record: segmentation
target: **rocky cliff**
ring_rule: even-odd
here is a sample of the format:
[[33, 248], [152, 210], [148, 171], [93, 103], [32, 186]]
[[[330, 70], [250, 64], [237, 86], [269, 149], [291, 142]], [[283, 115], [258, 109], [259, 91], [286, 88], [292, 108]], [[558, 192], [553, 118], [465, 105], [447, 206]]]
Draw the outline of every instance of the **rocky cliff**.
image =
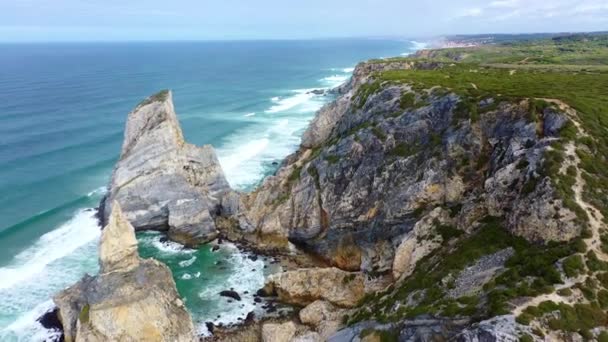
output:
[[225, 178], [214, 150], [211, 146], [198, 147], [185, 142], [172, 102], [172, 94], [168, 91], [163, 91], [141, 102], [128, 116], [120, 158], [114, 169], [109, 187], [109, 192], [101, 205], [102, 223], [106, 222], [112, 210], [113, 201], [120, 203], [126, 217], [137, 230], [149, 229], [167, 231], [171, 239], [191, 246], [212, 240], [217, 236], [214, 219], [220, 212], [230, 212], [230, 198], [235, 198]]
[[541, 242], [570, 240], [580, 234], [581, 226], [575, 212], [563, 204], [549, 178], [541, 176], [544, 155], [569, 120], [566, 114], [554, 108], [547, 108], [542, 113], [542, 123], [531, 119], [529, 100], [505, 101], [489, 97], [478, 104], [482, 114], [472, 120], [460, 96], [443, 88], [417, 89], [408, 84], [380, 84], [370, 78], [375, 72], [397, 68], [437, 68], [435, 63], [383, 63], [360, 64], [341, 97], [321, 110], [304, 135], [302, 146], [294, 155], [290, 156], [275, 176], [270, 177], [253, 193], [242, 196], [241, 226], [261, 233], [281, 236], [304, 248], [321, 256], [335, 266], [348, 270], [386, 272], [391, 270], [395, 251], [419, 220], [439, 206], [450, 212], [444, 223], [462, 231], [471, 232], [485, 216], [504, 216], [508, 230], [531, 241]]
[[[364, 299], [340, 290], [342, 281], [334, 280], [336, 290], [357, 302], [355, 309], [341, 308], [327, 297], [311, 294], [326, 285], [329, 277], [306, 275], [306, 269], [271, 277], [267, 285], [278, 289], [279, 299], [308, 306], [301, 311], [299, 322], [306, 324], [320, 340], [345, 341], [396, 339], [410, 341], [451, 339], [461, 341], [515, 341], [545, 333], [556, 339], [573, 338], [568, 327], [555, 328], [571, 314], [595, 318], [572, 326], [598, 327], [608, 323], [600, 308], [608, 306], [608, 298], [594, 303], [595, 294], [608, 295], [596, 286], [603, 270], [608, 270], [607, 256], [593, 239], [606, 234], [605, 224], [597, 221], [600, 212], [580, 196], [585, 185], [577, 138], [589, 137], [581, 114], [558, 99], [525, 96], [544, 86], [539, 75], [523, 75], [516, 91], [506, 78], [514, 72], [481, 70], [477, 65], [459, 65], [425, 59], [398, 59], [360, 63], [349, 82], [336, 90], [341, 96], [320, 110], [303, 137], [300, 149], [286, 159], [279, 170], [252, 193], [241, 195], [237, 228], [255, 236], [289, 241], [335, 266], [367, 280], [358, 293], [367, 293]], [[549, 324], [546, 316], [532, 327], [519, 316], [524, 308], [552, 300], [563, 303], [553, 306], [553, 314], [562, 317]], [[572, 263], [591, 272], [583, 286], [580, 278], [573, 278]], [[577, 300], [577, 288], [589, 292], [587, 299]], [[375, 288], [373, 280], [388, 281], [392, 286]], [[601, 329], [587, 334], [599, 336]], [[467, 84], [457, 79], [472, 79]], [[519, 94], [505, 96], [502, 92]]]
[[[559, 73], [503, 69], [464, 63], [468, 55], [443, 59], [443, 53], [429, 52], [418, 56], [360, 63], [348, 83], [336, 89], [337, 99], [320, 110], [303, 136], [301, 147], [252, 193], [237, 194], [228, 187], [212, 147], [197, 148], [184, 142], [168, 91], [145, 100], [129, 115], [121, 157], [113, 174], [109, 195], [102, 205], [103, 218], [108, 218], [115, 202], [124, 208], [124, 216], [138, 229], [166, 230], [171, 239], [192, 245], [213, 239], [218, 234], [263, 250], [269, 247], [290, 252], [290, 243], [322, 260], [322, 267], [290, 270], [270, 277], [260, 294], [303, 307], [298, 316], [257, 325], [241, 335], [225, 336], [231, 340], [296, 341], [369, 341], [397, 339], [404, 341], [446, 340], [469, 341], [495, 341], [538, 340], [545, 334], [551, 339], [599, 338], [608, 324], [606, 283], [608, 267], [608, 232], [603, 218], [605, 191], [600, 168], [593, 165], [593, 151], [601, 151], [594, 125], [602, 121], [565, 103], [563, 97], [585, 109], [578, 101], [587, 94], [571, 96], [552, 84]], [[121, 246], [102, 248], [104, 263], [99, 279], [107, 278], [106, 268], [126, 270], [128, 275], [145, 264], [133, 257], [133, 241], [126, 238]], [[73, 312], [82, 312], [83, 292], [92, 292], [92, 280], [85, 279], [56, 300], [64, 312], [74, 311], [62, 320], [72, 335], [78, 328]], [[583, 73], [565, 73], [561, 80], [574, 88]]]
[[151, 259], [142, 260], [138, 255], [137, 246], [134, 229], [122, 212], [119, 204], [115, 202], [107, 224], [103, 229], [100, 244], [100, 274], [94, 277], [86, 276], [79, 282], [56, 295], [54, 301], [58, 307], [66, 341], [196, 341], [196, 336], [192, 321], [178, 294], [170, 271], [167, 266]]

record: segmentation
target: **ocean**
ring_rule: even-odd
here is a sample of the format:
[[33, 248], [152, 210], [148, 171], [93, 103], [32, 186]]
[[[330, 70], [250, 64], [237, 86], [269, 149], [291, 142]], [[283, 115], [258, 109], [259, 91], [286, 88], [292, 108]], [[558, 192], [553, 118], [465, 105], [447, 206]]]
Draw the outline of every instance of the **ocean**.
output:
[[[50, 334], [35, 321], [37, 317], [52, 307], [51, 295], [75, 282], [86, 273], [97, 273], [97, 244], [100, 232], [93, 212], [103, 194], [120, 151], [126, 116], [142, 99], [162, 89], [172, 89], [177, 113], [187, 141], [199, 145], [210, 144], [215, 147], [229, 182], [236, 190], [249, 191], [276, 168], [276, 163], [296, 149], [303, 131], [318, 109], [333, 98], [309, 93], [314, 89], [330, 89], [346, 81], [359, 61], [411, 53], [423, 45], [417, 42], [373, 39], [346, 39], [342, 40], [110, 43], [0, 44], [0, 341], [44, 341]], [[252, 293], [264, 284], [264, 278], [272, 267], [265, 268], [264, 260], [253, 260], [228, 243], [215, 253], [206, 245], [194, 251], [164, 240], [159, 233], [138, 233], [141, 256], [158, 258], [171, 268], [178, 287], [201, 333], [205, 332], [204, 322], [233, 323], [253, 309], [251, 300], [236, 304], [218, 296], [218, 292], [230, 287]]]

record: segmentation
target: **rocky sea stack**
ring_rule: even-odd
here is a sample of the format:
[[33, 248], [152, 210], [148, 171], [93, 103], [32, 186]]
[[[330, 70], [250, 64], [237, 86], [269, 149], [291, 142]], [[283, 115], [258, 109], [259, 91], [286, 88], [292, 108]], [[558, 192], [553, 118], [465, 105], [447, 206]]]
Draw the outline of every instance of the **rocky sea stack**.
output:
[[103, 229], [100, 244], [100, 273], [96, 277], [85, 276], [81, 281], [56, 295], [54, 301], [59, 309], [59, 317], [63, 326], [65, 341], [196, 341], [196, 335], [192, 320], [178, 294], [170, 271], [167, 266], [153, 259], [141, 259], [138, 255], [135, 231], [122, 212], [119, 204], [115, 202], [107, 224]]
[[220, 213], [230, 212], [231, 206], [230, 199], [234, 198], [220, 166], [214, 150], [211, 146], [198, 147], [185, 142], [174, 108], [171, 91], [162, 91], [141, 102], [128, 116], [120, 158], [113, 172], [108, 194], [101, 204], [101, 215], [103, 224], [108, 221], [114, 200], [120, 204], [126, 217], [137, 230], [155, 230], [166, 231], [171, 239], [189, 246], [195, 246], [213, 239], [218, 235], [213, 218]]

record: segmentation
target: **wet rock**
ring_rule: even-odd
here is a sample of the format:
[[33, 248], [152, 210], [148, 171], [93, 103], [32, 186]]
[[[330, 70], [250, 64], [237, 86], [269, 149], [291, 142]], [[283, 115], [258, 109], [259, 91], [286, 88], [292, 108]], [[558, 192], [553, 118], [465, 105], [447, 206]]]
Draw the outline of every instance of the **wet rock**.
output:
[[246, 324], [247, 323], [250, 323], [254, 321], [255, 317], [255, 313], [252, 311], [248, 313], [245, 319]]
[[60, 332], [53, 339], [47, 342], [64, 342], [63, 326], [59, 317], [59, 309], [56, 307], [48, 311], [38, 318], [37, 317], [37, 321], [46, 329], [51, 330], [56, 332]]
[[228, 297], [233, 299], [239, 301], [241, 300], [241, 296], [236, 291], [232, 290], [225, 290], [220, 292], [220, 296]]
[[206, 322], [205, 325], [208, 331], [212, 334], [213, 334], [215, 326], [214, 325], [212, 322]]

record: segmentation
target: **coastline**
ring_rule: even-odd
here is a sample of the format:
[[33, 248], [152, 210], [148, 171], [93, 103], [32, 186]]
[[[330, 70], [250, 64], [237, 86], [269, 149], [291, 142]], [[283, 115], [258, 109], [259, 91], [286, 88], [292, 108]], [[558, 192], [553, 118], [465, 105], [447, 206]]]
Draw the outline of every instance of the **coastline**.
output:
[[[286, 263], [286, 267], [296, 267], [292, 265], [305, 265], [307, 261], [294, 261], [287, 256], [285, 258], [289, 261], [284, 262]], [[348, 69], [348, 72], [352, 72], [355, 68], [343, 68], [344, 70], [340, 69], [340, 71], [344, 71], [345, 73]], [[257, 115], [250, 115], [251, 113], [247, 114], [244, 115], [249, 115], [244, 117], [248, 118], [256, 118]], [[323, 87], [316, 87], [318, 88], [312, 88], [307, 90], [310, 91], [314, 91], [315, 89], [319, 89]], [[323, 96], [325, 95], [315, 94], [315, 96]], [[275, 168], [279, 166], [280, 163], [276, 164], [278, 165], [274, 165]], [[260, 182], [264, 179], [263, 178], [259, 180]], [[335, 73], [339, 70], [334, 70]], [[94, 193], [97, 194], [97, 192]], [[260, 252], [262, 251], [257, 251]], [[319, 261], [314, 261], [317, 262]]]

